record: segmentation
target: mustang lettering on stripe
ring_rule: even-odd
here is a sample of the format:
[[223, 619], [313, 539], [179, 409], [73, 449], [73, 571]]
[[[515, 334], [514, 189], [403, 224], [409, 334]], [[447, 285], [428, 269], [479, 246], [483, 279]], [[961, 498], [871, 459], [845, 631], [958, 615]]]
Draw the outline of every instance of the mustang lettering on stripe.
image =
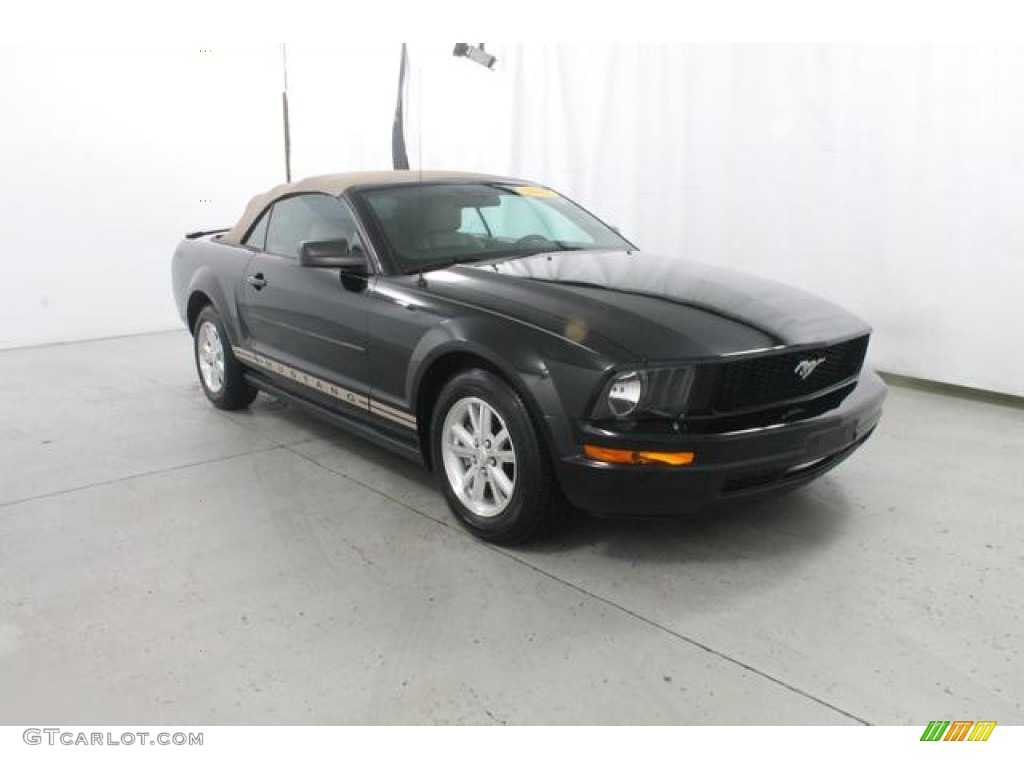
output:
[[316, 390], [346, 404], [368, 410], [373, 414], [412, 430], [418, 428], [415, 416], [391, 405], [368, 397], [280, 362], [263, 354], [257, 353], [242, 347], [233, 346], [232, 351], [237, 359], [247, 364], [279, 375]]

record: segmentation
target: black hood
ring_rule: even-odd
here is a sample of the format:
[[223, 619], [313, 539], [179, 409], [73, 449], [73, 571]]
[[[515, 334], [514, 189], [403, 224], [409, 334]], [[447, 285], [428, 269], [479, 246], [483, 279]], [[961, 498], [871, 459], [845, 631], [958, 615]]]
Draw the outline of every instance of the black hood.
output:
[[623, 349], [643, 361], [713, 357], [785, 346], [823, 345], [869, 332], [864, 322], [832, 303], [795, 288], [741, 272], [649, 253], [617, 251], [575, 251], [539, 254], [505, 261], [458, 266], [426, 275], [430, 292], [508, 315], [562, 335], [606, 354]]

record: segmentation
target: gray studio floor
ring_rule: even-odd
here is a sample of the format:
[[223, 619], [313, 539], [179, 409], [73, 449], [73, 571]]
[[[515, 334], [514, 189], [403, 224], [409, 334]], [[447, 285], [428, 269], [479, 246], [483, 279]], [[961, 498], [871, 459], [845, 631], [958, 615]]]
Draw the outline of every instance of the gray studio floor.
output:
[[440, 723], [923, 724], [932, 719], [987, 719], [1024, 724], [1024, 410], [894, 388], [881, 428], [863, 450], [830, 476], [788, 497], [676, 523], [641, 525], [584, 521], [548, 542], [509, 552], [474, 541], [454, 524], [426, 472], [262, 395], [250, 411], [227, 415], [209, 407], [195, 382], [187, 333], [168, 333], [0, 352], [0, 724]]

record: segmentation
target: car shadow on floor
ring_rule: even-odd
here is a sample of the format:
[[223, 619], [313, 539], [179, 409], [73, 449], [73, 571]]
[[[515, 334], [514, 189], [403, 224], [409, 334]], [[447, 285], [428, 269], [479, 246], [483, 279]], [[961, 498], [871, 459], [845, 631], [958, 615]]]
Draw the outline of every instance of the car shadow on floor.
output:
[[[755, 501], [730, 502], [699, 513], [673, 518], [645, 519], [598, 519], [562, 504], [562, 518], [552, 530], [538, 540], [511, 548], [525, 555], [542, 555], [586, 549], [607, 557], [634, 561], [699, 562], [734, 561], [738, 559], [778, 559], [823, 548], [845, 529], [856, 505], [849, 499], [840, 480], [830, 474], [792, 492]], [[446, 507], [434, 476], [420, 465], [360, 437], [331, 426], [282, 401], [261, 397], [255, 407], [262, 418], [287, 421], [290, 431], [329, 443], [334, 452], [330, 462], [337, 470], [389, 497], [398, 497], [402, 503], [453, 528], [459, 525]]]
[[633, 561], [711, 562], [744, 560], [781, 559], [824, 548], [847, 527], [853, 508], [839, 482], [832, 478], [820, 478], [809, 486], [782, 495], [756, 501], [724, 503], [701, 512], [673, 518], [600, 519], [572, 510], [568, 519], [544, 539], [523, 545], [519, 549], [532, 555], [580, 550], [599, 551], [603, 556]]

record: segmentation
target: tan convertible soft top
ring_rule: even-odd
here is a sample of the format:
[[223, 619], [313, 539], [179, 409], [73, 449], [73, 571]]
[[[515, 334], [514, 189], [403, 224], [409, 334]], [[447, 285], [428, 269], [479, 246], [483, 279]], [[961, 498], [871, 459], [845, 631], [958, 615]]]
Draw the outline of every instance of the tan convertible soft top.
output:
[[249, 202], [237, 223], [228, 231], [221, 236], [222, 240], [239, 244], [257, 218], [270, 203], [281, 197], [301, 192], [316, 192], [337, 196], [354, 186], [374, 184], [381, 185], [415, 183], [421, 181], [464, 180], [495, 181], [507, 181], [509, 178], [483, 174], [447, 171], [392, 170], [344, 173], [315, 176], [276, 186], [267, 192], [255, 197]]

